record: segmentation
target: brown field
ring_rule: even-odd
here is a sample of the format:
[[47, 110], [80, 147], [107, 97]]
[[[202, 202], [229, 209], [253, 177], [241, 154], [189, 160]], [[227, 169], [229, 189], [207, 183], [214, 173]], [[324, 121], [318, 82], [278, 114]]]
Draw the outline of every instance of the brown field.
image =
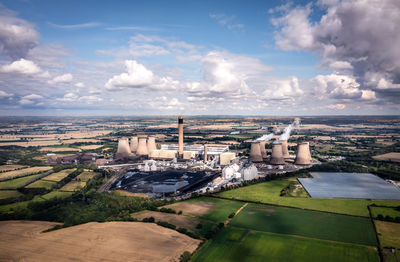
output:
[[53, 139], [55, 140], [40, 141], [32, 140], [34, 141], [24, 142], [26, 141], [20, 142], [0, 142], [0, 146], [19, 146], [23, 147], [36, 146], [45, 146], [60, 145], [64, 144], [83, 143], [96, 143], [101, 142], [101, 140], [95, 139], [77, 139], [61, 140]]
[[151, 223], [125, 222], [89, 223], [40, 234], [40, 232], [57, 224], [48, 222], [32, 221], [0, 221], [0, 261], [41, 261], [45, 262], [62, 261], [139, 261], [178, 261], [181, 254], [185, 251], [193, 252], [199, 246], [200, 241], [166, 228]]
[[391, 153], [384, 154], [375, 156], [373, 158], [377, 160], [390, 161], [396, 162], [400, 162], [400, 153], [391, 152]]
[[62, 187], [61, 186], [60, 191], [69, 191], [71, 192], [80, 189], [84, 188], [86, 186], [86, 182], [79, 182], [75, 180], [73, 180], [71, 181]]
[[237, 124], [217, 124], [215, 125], [200, 125], [186, 127], [189, 129], [194, 130], [230, 130], [233, 128], [231, 127]]
[[8, 178], [19, 177], [34, 174], [44, 171], [47, 171], [53, 168], [49, 166], [38, 166], [36, 167], [31, 167], [18, 170], [10, 171], [2, 173], [0, 173], [0, 178]]
[[46, 152], [58, 152], [75, 151], [80, 151], [80, 149], [78, 148], [66, 147], [56, 148], [48, 147], [44, 147], [39, 150], [39, 151]]
[[92, 150], [97, 149], [103, 146], [104, 145], [84, 145], [86, 146], [81, 146], [80, 149], [85, 150]]
[[137, 197], [148, 198], [148, 195], [144, 193], [133, 193], [123, 190], [114, 190], [116, 191], [112, 191], [119, 195], [124, 196], [132, 196]]
[[186, 213], [197, 215], [197, 216], [207, 214], [210, 209], [214, 207], [214, 204], [201, 201], [195, 203], [185, 202], [179, 202], [175, 203], [165, 206], [166, 208], [170, 208], [175, 210], [177, 211], [182, 210], [183, 214], [188, 214]]
[[28, 166], [18, 165], [1, 165], [0, 168], [0, 172], [4, 172], [11, 171], [18, 169], [26, 168]]
[[376, 226], [380, 241], [382, 246], [385, 247], [392, 247], [400, 249], [400, 223], [396, 223], [380, 221], [374, 221]]
[[140, 220], [147, 217], [154, 217], [156, 221], [156, 222], [161, 221], [165, 221], [174, 225], [178, 227], [190, 228], [194, 228], [200, 221], [196, 218], [183, 215], [159, 212], [155, 211], [150, 211], [146, 210], [146, 211], [139, 212], [137, 213], [133, 213], [132, 216], [133, 217]]
[[65, 169], [56, 173], [53, 173], [48, 176], [47, 176], [42, 180], [46, 180], [58, 182], [60, 181], [67, 176], [76, 170], [76, 168], [72, 168], [74, 169]]

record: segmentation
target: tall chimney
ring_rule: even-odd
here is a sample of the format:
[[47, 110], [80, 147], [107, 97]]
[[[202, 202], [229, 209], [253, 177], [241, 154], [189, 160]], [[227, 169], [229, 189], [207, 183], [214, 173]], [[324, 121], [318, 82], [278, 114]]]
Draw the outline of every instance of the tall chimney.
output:
[[267, 141], [260, 141], [259, 144], [260, 144], [260, 148], [261, 154], [263, 159], [266, 159], [267, 157], [267, 153], [265, 148], [266, 142]]
[[152, 136], [152, 135], [148, 137], [147, 144], [148, 153], [150, 154], [155, 150], [156, 150], [155, 136]]
[[289, 159], [290, 157], [288, 150], [288, 145], [287, 140], [282, 140], [280, 141], [282, 145], [282, 150], [283, 158], [285, 159]]
[[136, 154], [142, 156], [148, 156], [148, 150], [146, 140], [147, 136], [145, 135], [141, 135], [139, 136], [138, 137], [138, 145], [137, 149]]
[[250, 160], [254, 162], [262, 162], [263, 160], [260, 147], [260, 143], [258, 142], [252, 142], [251, 145], [250, 156]]
[[131, 136], [130, 143], [130, 149], [132, 153], [136, 153], [138, 145], [138, 138], [137, 136], [133, 136], [132, 138]]
[[183, 120], [182, 116], [179, 116], [178, 119], [178, 137], [178, 157], [179, 159], [183, 159]]
[[204, 145], [204, 162], [208, 161], [207, 160], [207, 145]]
[[297, 153], [295, 163], [297, 165], [310, 165], [311, 163], [311, 156], [308, 142], [302, 142], [298, 144], [298, 146]]
[[282, 149], [282, 144], [280, 143], [274, 143], [272, 149], [271, 158], [270, 160], [270, 164], [277, 165], [284, 165], [285, 163], [283, 156]]

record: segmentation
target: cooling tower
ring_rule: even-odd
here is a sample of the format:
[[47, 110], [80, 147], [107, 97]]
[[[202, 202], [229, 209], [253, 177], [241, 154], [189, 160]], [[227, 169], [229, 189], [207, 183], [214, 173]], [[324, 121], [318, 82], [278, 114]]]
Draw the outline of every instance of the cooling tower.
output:
[[297, 165], [310, 165], [311, 163], [311, 156], [308, 142], [303, 142], [298, 144], [297, 153], [295, 163]]
[[260, 144], [260, 148], [261, 154], [263, 159], [266, 159], [267, 157], [267, 153], [265, 148], [266, 142], [267, 141], [260, 141], [259, 144]]
[[288, 150], [288, 145], [287, 140], [282, 140], [280, 141], [282, 145], [282, 151], [283, 157], [284, 159], [288, 159], [290, 158]]
[[132, 153], [136, 153], [138, 145], [138, 138], [137, 136], [133, 136], [132, 138], [131, 136], [130, 143], [130, 149]]
[[282, 144], [280, 143], [275, 143], [277, 144], [273, 144], [272, 151], [271, 155], [270, 164], [277, 165], [284, 165], [285, 163], [282, 150]]
[[183, 158], [183, 120], [182, 116], [179, 116], [178, 119], [178, 137], [179, 135], [178, 142], [178, 158], [181, 159]]
[[254, 162], [262, 162], [263, 160], [260, 147], [260, 143], [258, 142], [252, 142], [251, 145], [250, 156], [250, 160]]
[[207, 160], [207, 145], [204, 145], [204, 162], [208, 161]]
[[138, 145], [136, 153], [138, 155], [144, 156], [148, 156], [148, 152], [146, 140], [147, 136], [143, 135], [142, 136], [138, 136]]
[[149, 154], [150, 154], [155, 150], [156, 150], [155, 136], [149, 136], [147, 142], [148, 155]]
[[131, 155], [131, 153], [129, 145], [129, 141], [127, 137], [123, 137], [118, 140], [118, 144], [117, 155], [120, 157], [127, 157]]

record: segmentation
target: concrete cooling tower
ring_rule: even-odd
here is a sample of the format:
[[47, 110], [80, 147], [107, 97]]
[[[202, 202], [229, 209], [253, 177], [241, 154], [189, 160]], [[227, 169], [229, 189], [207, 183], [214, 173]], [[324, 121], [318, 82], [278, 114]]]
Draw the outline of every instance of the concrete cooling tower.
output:
[[138, 145], [138, 138], [137, 136], [133, 136], [132, 138], [131, 136], [130, 143], [130, 149], [132, 153], [136, 153]]
[[123, 137], [119, 139], [118, 142], [117, 157], [127, 157], [131, 155], [131, 151], [129, 145], [129, 141], [127, 137]]
[[267, 141], [260, 141], [259, 144], [260, 144], [260, 148], [261, 154], [263, 159], [266, 159], [267, 157], [267, 153], [265, 148], [266, 142]]
[[143, 135], [139, 136], [138, 137], [138, 145], [137, 149], [136, 154], [142, 156], [148, 156], [148, 150], [146, 140], [147, 136]]
[[155, 150], [156, 150], [155, 136], [149, 136], [147, 141], [147, 145], [148, 153], [150, 154]]
[[274, 143], [272, 149], [271, 157], [270, 162], [270, 164], [277, 165], [284, 165], [285, 163], [282, 150], [282, 144], [280, 143]]
[[283, 157], [284, 159], [288, 159], [290, 158], [288, 150], [288, 145], [287, 140], [282, 140], [280, 141], [282, 145], [282, 151]]
[[252, 142], [251, 145], [250, 156], [250, 160], [254, 162], [262, 162], [263, 160], [261, 151], [260, 144], [259, 142]]
[[295, 163], [297, 165], [310, 165], [311, 163], [311, 156], [308, 142], [303, 142], [298, 144], [297, 153]]

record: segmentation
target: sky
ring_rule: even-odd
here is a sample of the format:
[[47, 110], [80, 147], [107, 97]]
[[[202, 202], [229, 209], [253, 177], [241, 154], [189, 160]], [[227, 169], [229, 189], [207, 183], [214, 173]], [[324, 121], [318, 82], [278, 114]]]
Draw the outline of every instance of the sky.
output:
[[263, 115], [268, 116], [293, 115], [379, 115], [400, 114], [400, 0], [389, 0], [253, 1], [224, 0], [214, 1], [115, 1], [89, 0], [84, 1], [24, 0], [0, 0], [0, 115], [86, 116], [173, 115]]

